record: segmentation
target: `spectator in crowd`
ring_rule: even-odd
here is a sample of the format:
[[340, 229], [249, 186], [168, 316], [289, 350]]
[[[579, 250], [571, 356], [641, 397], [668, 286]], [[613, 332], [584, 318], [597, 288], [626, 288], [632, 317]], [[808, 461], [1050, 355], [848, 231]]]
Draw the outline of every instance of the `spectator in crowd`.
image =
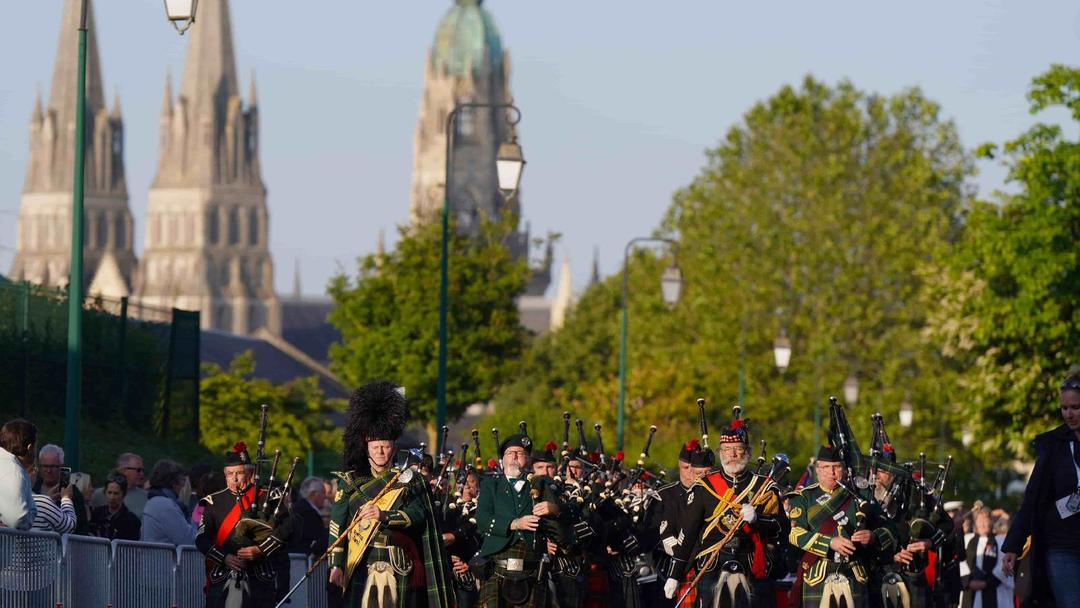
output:
[[141, 540], [151, 542], [170, 543], [174, 545], [189, 545], [194, 543], [197, 526], [191, 522], [184, 503], [178, 498], [190, 494], [190, 485], [187, 473], [179, 464], [171, 460], [163, 459], [154, 464], [150, 477], [150, 489], [143, 513], [141, 531]]
[[[34, 521], [32, 526], [32, 530], [53, 532], [64, 534], [75, 532], [77, 520], [76, 510], [72, 496], [76, 493], [70, 483], [58, 489], [59, 495], [58, 500], [49, 495], [37, 493], [32, 494], [36, 509]], [[30, 479], [32, 485], [37, 485], [37, 469], [32, 464], [28, 471]]]
[[[64, 449], [54, 444], [47, 444], [40, 449], [38, 456], [38, 475], [37, 480], [33, 487], [33, 493], [49, 496], [56, 505], [60, 506], [62, 491], [71, 485], [72, 477], [62, 475], [62, 470], [64, 463]], [[81, 535], [89, 535], [89, 516], [82, 493], [77, 491], [66, 493], [73, 501], [76, 518], [74, 533]]]
[[315, 477], [308, 477], [301, 484], [299, 490], [299, 499], [293, 503], [293, 512], [295, 516], [294, 528], [288, 552], [320, 556], [326, 551], [328, 544], [328, 538], [327, 527], [323, 524], [321, 510], [326, 500], [325, 487], [321, 478]]
[[[144, 487], [145, 481], [143, 458], [137, 454], [131, 453], [123, 453], [117, 458], [116, 467], [127, 479], [127, 491], [124, 501], [127, 508], [137, 517], [141, 518], [145, 504], [148, 498], [148, 494]], [[103, 488], [99, 488], [94, 492], [91, 507], [102, 506], [106, 504]]]
[[1014, 580], [1003, 573], [1000, 549], [1005, 539], [1004, 535], [994, 535], [992, 531], [993, 523], [990, 509], [982, 507], [974, 515], [974, 532], [965, 536], [965, 556], [960, 565], [960, 572], [963, 591], [961, 603], [962, 608], [1013, 608]]
[[106, 480], [103, 490], [107, 504], [92, 509], [90, 525], [91, 533], [95, 536], [112, 540], [139, 540], [141, 536], [141, 527], [140, 520], [124, 505], [124, 500], [127, 489], [127, 478], [118, 471], [114, 471]]
[[36, 506], [32, 496], [31, 484], [27, 470], [32, 464], [37, 436], [36, 426], [28, 421], [21, 419], [15, 419], [4, 424], [0, 431], [0, 526], [25, 530], [32, 526], [36, 513]]
[[1035, 448], [1036, 460], [1020, 509], [1011, 525], [1003, 546], [1003, 570], [1006, 576], [1013, 576], [1017, 554], [1022, 553], [1027, 537], [1031, 537], [1033, 593], [1045, 596], [1051, 593], [1059, 608], [1080, 608], [1080, 381], [1080, 365], [1073, 365], [1060, 387], [1060, 409], [1064, 424], [1036, 437], [1032, 444]]
[[[194, 487], [193, 496], [194, 504], [192, 508], [192, 522], [197, 525], [201, 522], [202, 514], [205, 507], [201, 499], [225, 488], [226, 484], [220, 472], [212, 470], [206, 465], [196, 465], [192, 470], [193, 489]], [[204, 472], [196, 472], [201, 470], [206, 469]]]
[[92, 478], [88, 473], [80, 472], [71, 473], [71, 484], [75, 487], [74, 492], [79, 493], [83, 499], [83, 506], [86, 513], [88, 523], [91, 511], [91, 502], [94, 489], [92, 485]]

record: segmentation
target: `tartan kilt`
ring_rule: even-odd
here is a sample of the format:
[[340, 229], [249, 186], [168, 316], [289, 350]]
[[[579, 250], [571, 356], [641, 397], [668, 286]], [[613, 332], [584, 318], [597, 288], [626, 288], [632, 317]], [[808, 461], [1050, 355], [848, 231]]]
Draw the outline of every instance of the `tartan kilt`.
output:
[[[350, 608], [360, 608], [363, 604], [363, 593], [366, 587], [368, 574], [367, 565], [378, 561], [390, 562], [389, 550], [382, 547], [373, 546], [368, 551], [368, 555], [357, 566], [353, 573], [347, 588], [343, 606]], [[411, 608], [414, 604], [413, 592], [409, 584], [409, 575], [402, 575], [395, 572], [394, 577], [397, 596], [396, 608]], [[368, 604], [368, 608], [380, 608], [373, 597]], [[414, 569], [417, 564], [413, 564]]]
[[[502, 600], [500, 596], [500, 586], [502, 578], [496, 569], [489, 579], [483, 581], [480, 591], [479, 608], [547, 608], [548, 602], [548, 589], [547, 582], [539, 583], [534, 580], [529, 598], [524, 604], [510, 604]], [[538, 559], [538, 554], [532, 550], [527, 550], [523, 544], [517, 543], [497, 554], [491, 556], [490, 560], [503, 560], [512, 558], [525, 559]], [[536, 571], [530, 573], [535, 579]]]

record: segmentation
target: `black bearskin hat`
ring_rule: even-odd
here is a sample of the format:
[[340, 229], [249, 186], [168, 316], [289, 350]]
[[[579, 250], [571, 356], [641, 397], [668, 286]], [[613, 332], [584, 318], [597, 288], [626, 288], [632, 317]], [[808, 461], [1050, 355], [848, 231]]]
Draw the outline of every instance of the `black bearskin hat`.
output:
[[364, 385], [354, 391], [350, 398], [344, 435], [343, 467], [347, 470], [370, 472], [370, 467], [367, 456], [366, 443], [371, 440], [398, 440], [410, 418], [409, 405], [404, 393], [404, 389], [395, 383], [384, 380], [375, 380]]

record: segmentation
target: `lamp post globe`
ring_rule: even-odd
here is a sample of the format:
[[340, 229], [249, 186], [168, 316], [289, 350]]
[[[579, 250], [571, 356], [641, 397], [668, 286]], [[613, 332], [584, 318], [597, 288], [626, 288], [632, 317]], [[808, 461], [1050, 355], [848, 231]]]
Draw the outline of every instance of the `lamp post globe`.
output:
[[849, 406], [853, 406], [857, 403], [859, 392], [859, 386], [857, 377], [853, 374], [848, 376], [844, 383], [843, 392], [845, 401]]
[[195, 21], [198, 0], [164, 0], [166, 14], [168, 19], [178, 31], [182, 36]]
[[910, 428], [913, 423], [913, 407], [909, 400], [906, 398], [901, 404], [899, 410], [899, 421], [901, 426], [905, 428]]
[[774, 355], [775, 365], [781, 373], [785, 372], [789, 365], [792, 353], [792, 345], [785, 332], [781, 331], [781, 333], [774, 342]]
[[673, 264], [665, 269], [661, 277], [661, 283], [662, 297], [664, 302], [669, 308], [674, 306], [678, 301], [680, 296], [683, 283], [682, 273], [677, 265]]
[[514, 140], [500, 144], [496, 158], [496, 166], [498, 187], [507, 199], [512, 198], [519, 188], [525, 162], [520, 145]]

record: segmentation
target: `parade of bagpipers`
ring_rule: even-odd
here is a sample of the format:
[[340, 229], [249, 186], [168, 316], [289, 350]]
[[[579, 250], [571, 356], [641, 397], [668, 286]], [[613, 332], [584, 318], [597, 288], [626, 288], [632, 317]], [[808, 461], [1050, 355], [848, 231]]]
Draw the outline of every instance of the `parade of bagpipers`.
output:
[[38, 0], [6, 6], [0, 105], [0, 608], [1080, 608], [1080, 6], [1067, 2], [764, 3], [537, 0]]

